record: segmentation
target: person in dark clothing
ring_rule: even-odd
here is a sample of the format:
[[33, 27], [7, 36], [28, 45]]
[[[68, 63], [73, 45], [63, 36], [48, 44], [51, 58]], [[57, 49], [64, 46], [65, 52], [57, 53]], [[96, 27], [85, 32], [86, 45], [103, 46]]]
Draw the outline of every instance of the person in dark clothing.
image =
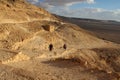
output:
[[66, 43], [65, 45], [64, 43], [63, 47], [66, 51], [67, 48]]
[[51, 43], [49, 46], [49, 51], [52, 51], [53, 49], [53, 45]]

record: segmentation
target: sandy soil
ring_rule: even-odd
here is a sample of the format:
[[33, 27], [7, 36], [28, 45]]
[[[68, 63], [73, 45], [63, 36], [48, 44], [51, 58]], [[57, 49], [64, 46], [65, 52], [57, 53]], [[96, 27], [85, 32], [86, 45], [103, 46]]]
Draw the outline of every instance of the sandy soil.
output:
[[[39, 8], [26, 2], [23, 1], [25, 0], [0, 0], [0, 55], [0, 80], [120, 80], [120, 45], [117, 43], [112, 42], [108, 40], [102, 39], [99, 38], [85, 30], [74, 24], [63, 22], [59, 19], [52, 15], [48, 12], [41, 8]], [[50, 50], [50, 45], [54, 46]], [[66, 45], [66, 48], [63, 46]]]

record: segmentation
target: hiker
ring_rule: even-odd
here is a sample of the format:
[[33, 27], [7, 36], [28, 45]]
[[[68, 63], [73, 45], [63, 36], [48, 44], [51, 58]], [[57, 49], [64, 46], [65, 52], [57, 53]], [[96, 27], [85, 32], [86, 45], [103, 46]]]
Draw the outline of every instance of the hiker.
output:
[[53, 49], [53, 45], [51, 43], [49, 46], [49, 51], [52, 51]]
[[66, 43], [65, 45], [64, 43], [63, 47], [66, 51], [67, 48]]

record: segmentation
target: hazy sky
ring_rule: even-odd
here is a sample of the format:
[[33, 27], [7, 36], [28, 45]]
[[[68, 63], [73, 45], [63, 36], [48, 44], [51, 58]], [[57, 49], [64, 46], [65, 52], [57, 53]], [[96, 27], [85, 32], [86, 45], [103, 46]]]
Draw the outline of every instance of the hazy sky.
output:
[[116, 20], [120, 21], [120, 0], [28, 0], [32, 3], [40, 6], [44, 8], [50, 12], [53, 13], [64, 16], [72, 17], [83, 18], [101, 19], [106, 20]]

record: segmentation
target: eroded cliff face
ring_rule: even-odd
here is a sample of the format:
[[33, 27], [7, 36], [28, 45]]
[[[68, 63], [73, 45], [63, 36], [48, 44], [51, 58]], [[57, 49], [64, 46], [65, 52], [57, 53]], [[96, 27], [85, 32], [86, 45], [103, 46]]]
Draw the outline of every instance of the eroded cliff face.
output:
[[31, 21], [44, 20], [42, 19], [47, 20], [56, 20], [58, 19], [53, 16], [48, 12], [41, 8], [39, 8], [30, 4], [23, 0], [1, 0], [0, 3], [0, 9], [1, 13], [0, 14], [0, 19], [1, 17], [0, 23], [21, 23]]
[[[48, 12], [41, 8], [39, 8], [23, 0], [0, 0], [0, 62], [3, 64], [23, 69], [27, 69], [25, 67], [29, 68], [27, 70], [34, 74], [35, 73], [40, 73], [37, 71], [32, 71], [33, 68], [37, 68], [37, 66], [33, 66], [32, 64], [38, 64], [38, 62], [40, 62], [42, 66], [38, 66], [41, 68], [45, 65], [44, 64], [38, 60], [35, 62], [30, 62], [37, 59], [50, 60], [61, 61], [68, 60], [69, 62], [74, 61], [76, 63], [89, 69], [95, 69], [99, 70], [104, 71], [107, 73], [115, 73], [119, 74], [120, 70], [119, 71], [120, 65], [120, 45], [104, 40], [100, 39], [95, 36], [91, 35], [88, 31], [82, 29], [76, 25], [68, 23], [61, 22], [61, 21], [52, 15]], [[51, 43], [53, 47], [51, 51], [49, 50]], [[23, 65], [24, 67], [17, 66], [18, 65]], [[49, 69], [54, 69], [54, 67], [50, 67]], [[66, 45], [66, 48], [64, 48], [64, 45]], [[76, 65], [73, 62], [72, 65]], [[41, 75], [42, 73], [39, 75], [37, 75], [37, 77]], [[27, 65], [31, 66], [33, 67], [29, 67]], [[67, 78], [67, 76], [65, 80], [69, 79]], [[58, 65], [62, 65], [60, 64], [58, 63]], [[64, 74], [67, 75], [67, 73]], [[26, 63], [28, 62], [29, 64]], [[112, 65], [114, 64], [115, 66]]]

